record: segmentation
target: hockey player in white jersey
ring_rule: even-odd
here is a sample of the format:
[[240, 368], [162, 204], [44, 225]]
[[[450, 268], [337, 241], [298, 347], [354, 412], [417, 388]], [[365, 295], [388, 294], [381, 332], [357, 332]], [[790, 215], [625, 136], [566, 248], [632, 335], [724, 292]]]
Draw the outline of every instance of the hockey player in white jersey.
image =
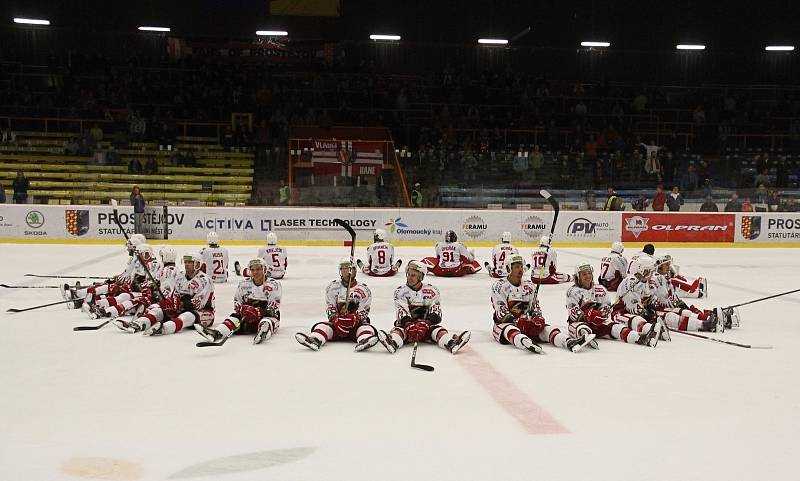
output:
[[174, 333], [197, 322], [206, 325], [211, 325], [214, 320], [214, 286], [209, 277], [200, 270], [201, 260], [199, 254], [193, 254], [183, 255], [184, 267], [184, 275], [179, 277], [174, 295], [148, 307], [144, 315], [131, 322], [120, 319], [115, 320], [115, 325], [128, 332], [138, 332], [143, 331], [148, 336]]
[[519, 252], [517, 248], [511, 244], [511, 232], [503, 232], [501, 236], [501, 243], [493, 247], [492, 254], [492, 263], [486, 262], [485, 261], [484, 266], [491, 277], [496, 278], [502, 278], [506, 276], [507, 272], [505, 266], [506, 259], [510, 258], [512, 255], [519, 254]]
[[[264, 260], [268, 277], [274, 279], [281, 279], [285, 276], [288, 265], [288, 260], [286, 248], [278, 245], [277, 235], [273, 232], [269, 232], [266, 237], [267, 245], [259, 248], [257, 256]], [[246, 267], [242, 270], [238, 260], [234, 264], [236, 273], [245, 277], [250, 277], [250, 270]]]
[[638, 259], [643, 258], [649, 259], [655, 262], [655, 258], [654, 255], [655, 251], [655, 247], [651, 244], [647, 244], [643, 246], [642, 251], [635, 253], [631, 258], [628, 264], [627, 272], [626, 276], [633, 274], [633, 268]]
[[367, 249], [367, 264], [364, 264], [359, 258], [357, 261], [358, 268], [365, 274], [376, 277], [386, 277], [393, 276], [397, 273], [402, 261], [394, 259], [394, 246], [386, 241], [386, 232], [382, 229], [376, 229], [374, 233], [373, 242]]
[[85, 309], [87, 313], [93, 306], [96, 301], [107, 296], [115, 296], [125, 292], [129, 292], [134, 273], [137, 263], [137, 259], [135, 254], [137, 245], [144, 244], [146, 240], [143, 234], [133, 234], [126, 243], [126, 247], [129, 255], [128, 261], [125, 268], [121, 274], [116, 275], [102, 283], [96, 283], [92, 286], [84, 287], [70, 287], [67, 283], [63, 287], [62, 294], [68, 300], [75, 301], [67, 306], [69, 307], [80, 308], [85, 305]]
[[656, 314], [655, 305], [655, 293], [654, 284], [650, 283], [655, 270], [655, 261], [648, 256], [642, 256], [633, 264], [632, 271], [622, 282], [617, 290], [618, 299], [612, 311], [612, 318], [617, 322], [625, 324], [630, 328], [651, 337], [651, 344], [653, 348], [659, 339], [670, 340], [668, 331]]
[[664, 254], [656, 257], [656, 272], [650, 280], [654, 287], [656, 313], [669, 329], [684, 331], [724, 331], [724, 319], [722, 315], [717, 320], [716, 311], [699, 309], [694, 306], [689, 306], [679, 298], [675, 291], [670, 278], [671, 256]]
[[685, 298], [708, 298], [708, 280], [704, 277], [699, 277], [693, 280], [689, 280], [685, 276], [681, 275], [679, 266], [673, 262], [671, 262], [670, 275], [670, 280], [677, 294]]
[[612, 245], [611, 252], [606, 256], [602, 258], [600, 265], [600, 272], [598, 278], [598, 282], [610, 292], [615, 292], [622, 281], [627, 275], [628, 267], [628, 261], [622, 254], [624, 250], [623, 244], [616, 240]]
[[362, 351], [370, 348], [378, 343], [377, 331], [370, 323], [369, 315], [372, 297], [370, 289], [363, 283], [358, 282], [356, 278], [356, 267], [349, 257], [339, 260], [339, 279], [331, 282], [326, 289], [326, 310], [327, 320], [313, 325], [310, 334], [297, 333], [294, 338], [302, 345], [312, 350], [316, 351], [329, 341], [348, 341], [356, 343], [355, 350]]
[[[601, 285], [595, 285], [593, 281], [594, 272], [590, 263], [580, 263], [575, 267], [574, 284], [566, 291], [566, 306], [568, 314], [569, 331], [574, 337], [593, 333], [599, 338], [607, 337], [624, 342], [656, 347], [661, 328], [653, 329], [653, 325], [636, 316], [636, 323], [632, 323], [626, 318], [616, 319], [613, 315], [613, 309], [610, 303], [607, 290]], [[597, 348], [597, 342], [590, 342], [590, 347]]]
[[[158, 280], [162, 274], [163, 264], [154, 254], [152, 247], [148, 244], [142, 243], [136, 247], [137, 258], [134, 263], [133, 280], [130, 285], [130, 289], [115, 296], [109, 296], [98, 300], [90, 310], [90, 317], [95, 318], [100, 317], [117, 316], [129, 313], [133, 314], [137, 307], [142, 305], [146, 306], [151, 304], [153, 299], [160, 300]], [[151, 276], [156, 282], [151, 282]], [[139, 259], [145, 261], [143, 265]]]
[[[557, 271], [557, 253], [554, 249], [550, 247], [551, 239], [548, 235], [541, 237], [539, 248], [532, 253], [531, 274], [531, 281], [535, 283], [544, 285], [564, 283], [570, 282], [573, 279], [571, 275]], [[544, 265], [544, 272], [540, 280], [539, 276]]]
[[208, 247], [204, 247], [200, 252], [202, 263], [201, 270], [206, 273], [213, 283], [223, 283], [227, 282], [229, 267], [229, 255], [227, 249], [219, 245], [219, 237], [217, 233], [212, 231], [207, 234], [207, 239]]
[[453, 230], [446, 231], [445, 242], [437, 242], [435, 247], [436, 257], [424, 257], [422, 261], [428, 268], [431, 273], [437, 276], [450, 277], [459, 277], [470, 274], [473, 274], [481, 269], [480, 264], [475, 259], [474, 253], [461, 243], [457, 241], [457, 235]]
[[523, 280], [524, 270], [524, 258], [518, 254], [506, 258], [507, 277], [494, 282], [491, 291], [491, 299], [494, 310], [493, 319], [494, 323], [493, 334], [495, 340], [502, 344], [506, 344], [540, 354], [543, 350], [533, 339], [575, 352], [592, 343], [595, 336], [592, 332], [583, 332], [577, 337], [572, 337], [558, 328], [547, 324], [542, 315], [538, 299], [533, 307], [535, 286], [531, 281]]
[[253, 343], [258, 344], [270, 338], [276, 331], [280, 324], [280, 305], [282, 294], [282, 289], [280, 283], [266, 277], [266, 267], [263, 259], [259, 257], [249, 261], [248, 269], [252, 273], [251, 277], [239, 282], [234, 299], [234, 312], [225, 318], [222, 322], [211, 327], [195, 324], [194, 328], [210, 342], [217, 342], [236, 333], [254, 335]]
[[450, 352], [455, 355], [469, 340], [471, 335], [469, 331], [464, 331], [458, 334], [453, 334], [441, 325], [442, 314], [439, 289], [428, 283], [423, 283], [424, 277], [427, 271], [427, 266], [419, 261], [411, 260], [406, 267], [406, 283], [394, 290], [394, 304], [396, 316], [394, 326], [389, 333], [382, 331], [377, 332], [379, 341], [390, 353], [394, 353], [407, 342], [415, 343], [429, 341]]

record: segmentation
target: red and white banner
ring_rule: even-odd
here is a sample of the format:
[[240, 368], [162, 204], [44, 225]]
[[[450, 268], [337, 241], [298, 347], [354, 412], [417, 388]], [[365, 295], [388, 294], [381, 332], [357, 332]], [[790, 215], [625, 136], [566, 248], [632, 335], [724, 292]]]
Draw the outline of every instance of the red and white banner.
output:
[[359, 176], [377, 176], [381, 175], [384, 159], [385, 144], [381, 142], [374, 142], [338, 140], [314, 140], [300, 142], [299, 147], [304, 150], [308, 148], [311, 152], [311, 159], [314, 175], [330, 175], [354, 177]]
[[671, 213], [658, 213], [639, 212], [635, 213], [623, 213], [622, 222], [622, 240], [632, 242], [733, 242], [735, 237], [735, 214]]

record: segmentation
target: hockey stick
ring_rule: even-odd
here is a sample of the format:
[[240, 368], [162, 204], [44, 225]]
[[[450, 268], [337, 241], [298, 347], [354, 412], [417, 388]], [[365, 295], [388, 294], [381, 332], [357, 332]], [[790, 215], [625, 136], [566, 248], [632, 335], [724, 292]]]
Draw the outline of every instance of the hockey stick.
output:
[[[153, 277], [142, 257], [139, 253], [134, 251], [134, 254], [143, 268], [148, 278], [149, 278], [153, 285], [157, 287], [157, 290], [162, 300], [166, 298], [160, 288], [160, 284]], [[127, 243], [130, 239], [125, 229], [119, 220], [118, 212], [117, 208], [118, 204], [115, 198], [110, 200], [113, 209], [113, 220], [120, 229], [124, 236]]]
[[5, 288], [32, 288], [36, 289], [41, 288], [60, 288], [61, 286], [50, 285], [38, 286], [22, 286], [14, 285], [0, 284], [0, 287]]
[[232, 332], [231, 335], [225, 336], [222, 340], [218, 342], [208, 341], [203, 341], [196, 343], [196, 347], [219, 347], [223, 345], [227, 342], [227, 340], [234, 336]]
[[83, 298], [78, 299], [64, 300], [46, 304], [35, 306], [33, 307], [20, 309], [12, 308], [7, 309], [6, 312], [12, 313], [16, 313], [28, 311], [61, 304], [66, 304], [72, 302], [76, 300], [82, 300]]
[[49, 275], [24, 274], [24, 276], [30, 277], [45, 278], [68, 279], [106, 279], [108, 276], [71, 276]]
[[[545, 246], [545, 258], [539, 270], [538, 277], [539, 281], [536, 285], [534, 291], [533, 299], [530, 306], [528, 308], [528, 315], [532, 312], [537, 302], [538, 294], [543, 276], [545, 267], [547, 263], [547, 254], [549, 253], [550, 245], [550, 241], [547, 246]], [[553, 208], [554, 212], [553, 223], [552, 221], [550, 232], [550, 239], [551, 243], [558, 216], [560, 211], [558, 202], [555, 200], [549, 192], [543, 189], [540, 193], [550, 204]]]
[[778, 297], [794, 293], [800, 291], [800, 289], [796, 289], [794, 290], [785, 292], [765, 297], [734, 305], [728, 306], [722, 309], [727, 309], [746, 305], [762, 301]]
[[107, 319], [107, 320], [98, 325], [94, 326], [77, 326], [73, 328], [73, 331], [89, 331], [98, 330], [100, 329], [112, 321], [112, 319]]
[[746, 344], [742, 344], [738, 343], [719, 339], [703, 335], [689, 332], [676, 330], [672, 330], [671, 332], [681, 334], [711, 341], [717, 342], [734, 346], [738, 347], [756, 349], [772, 349], [772, 346], [758, 346]]
[[[350, 301], [349, 296], [351, 287], [354, 274], [355, 274], [355, 267], [353, 267], [355, 246], [356, 242], [356, 234], [353, 228], [343, 220], [336, 217], [333, 222], [347, 230], [351, 237], [350, 262], [350, 266], [349, 270], [351, 275], [348, 283], [346, 291], [344, 308], [346, 313]], [[339, 313], [343, 315], [343, 312]]]
[[416, 363], [416, 357], [418, 345], [418, 342], [414, 342], [411, 360], [411, 367], [429, 372], [434, 371], [435, 368], [433, 366], [425, 364], [420, 364]]

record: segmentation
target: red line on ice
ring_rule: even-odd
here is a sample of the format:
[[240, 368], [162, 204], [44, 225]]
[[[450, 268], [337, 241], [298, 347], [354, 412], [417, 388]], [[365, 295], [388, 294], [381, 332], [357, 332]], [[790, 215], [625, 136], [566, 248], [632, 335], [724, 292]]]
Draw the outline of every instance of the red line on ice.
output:
[[570, 432], [541, 406], [536, 403], [524, 392], [518, 388], [503, 374], [486, 361], [473, 349], [469, 349], [458, 354], [455, 358], [492, 397], [496, 402], [521, 424], [524, 430], [530, 434], [556, 434]]

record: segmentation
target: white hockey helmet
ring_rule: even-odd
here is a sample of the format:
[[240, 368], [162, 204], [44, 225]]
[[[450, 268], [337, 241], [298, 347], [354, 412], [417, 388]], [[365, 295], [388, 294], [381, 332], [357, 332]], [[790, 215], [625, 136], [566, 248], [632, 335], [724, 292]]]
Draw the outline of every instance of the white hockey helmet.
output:
[[146, 240], [143, 235], [139, 234], [134, 234], [128, 239], [127, 244], [128, 249], [135, 252], [136, 247], [141, 244], [145, 242]]
[[540, 247], [549, 247], [551, 242], [551, 240], [549, 236], [542, 236], [540, 240]]
[[346, 256], [339, 259], [338, 265], [340, 269], [343, 268], [349, 268], [354, 269], [355, 266], [353, 262], [350, 258]]
[[159, 254], [164, 264], [170, 263], [175, 264], [177, 256], [175, 249], [169, 246], [163, 246], [160, 250]]
[[137, 245], [141, 243], [145, 243], [147, 239], [146, 238], [143, 234], [137, 233], [138, 234], [133, 234], [131, 237], [131, 239], [136, 239]]
[[505, 262], [505, 266], [506, 272], [511, 272], [512, 265], [516, 263], [520, 263], [524, 268], [525, 264], [525, 260], [522, 255], [517, 254], [513, 254], [507, 258]]
[[142, 243], [137, 246], [136, 247], [136, 253], [139, 255], [144, 256], [144, 254], [148, 254], [150, 258], [154, 258], [154, 254], [152, 246], [146, 243]]
[[202, 259], [199, 253], [193, 252], [188, 253], [184, 254], [182, 258], [184, 263], [188, 262], [192, 262], [196, 264], [200, 264], [202, 263]]
[[655, 263], [654, 259], [644, 256], [640, 256], [635, 262], [633, 267], [633, 271], [636, 277], [641, 281], [646, 279], [654, 272], [655, 268]]
[[376, 229], [374, 232], [374, 242], [381, 242], [385, 241], [386, 237], [386, 233], [385, 230], [381, 229]]
[[266, 236], [266, 239], [267, 245], [277, 245], [277, 240], [278, 242], [277, 235], [273, 232], [268, 232]]
[[260, 266], [266, 270], [266, 265], [263, 259], [259, 257], [251, 259], [248, 263], [248, 267], [252, 272], [252, 269], [256, 266]]
[[611, 252], [622, 254], [624, 250], [624, 246], [622, 242], [616, 241], [612, 243]]
[[405, 271], [407, 274], [409, 270], [414, 270], [420, 273], [423, 280], [428, 271], [427, 265], [420, 261], [412, 260], [407, 265]]
[[672, 256], [668, 254], [660, 254], [662, 255], [658, 255], [655, 259], [655, 263], [657, 267], [665, 263], [671, 263], [672, 261]]
[[509, 243], [511, 240], [511, 233], [507, 231], [506, 231], [502, 233], [501, 238], [501, 242], [505, 243]]
[[575, 266], [574, 273], [574, 281], [575, 285], [580, 286], [580, 274], [583, 272], [590, 272], [592, 275], [592, 285], [593, 283], [593, 267], [590, 263], [586, 262], [580, 262]]
[[219, 245], [219, 238], [218, 234], [214, 231], [207, 233], [207, 241], [208, 245], [213, 246]]

